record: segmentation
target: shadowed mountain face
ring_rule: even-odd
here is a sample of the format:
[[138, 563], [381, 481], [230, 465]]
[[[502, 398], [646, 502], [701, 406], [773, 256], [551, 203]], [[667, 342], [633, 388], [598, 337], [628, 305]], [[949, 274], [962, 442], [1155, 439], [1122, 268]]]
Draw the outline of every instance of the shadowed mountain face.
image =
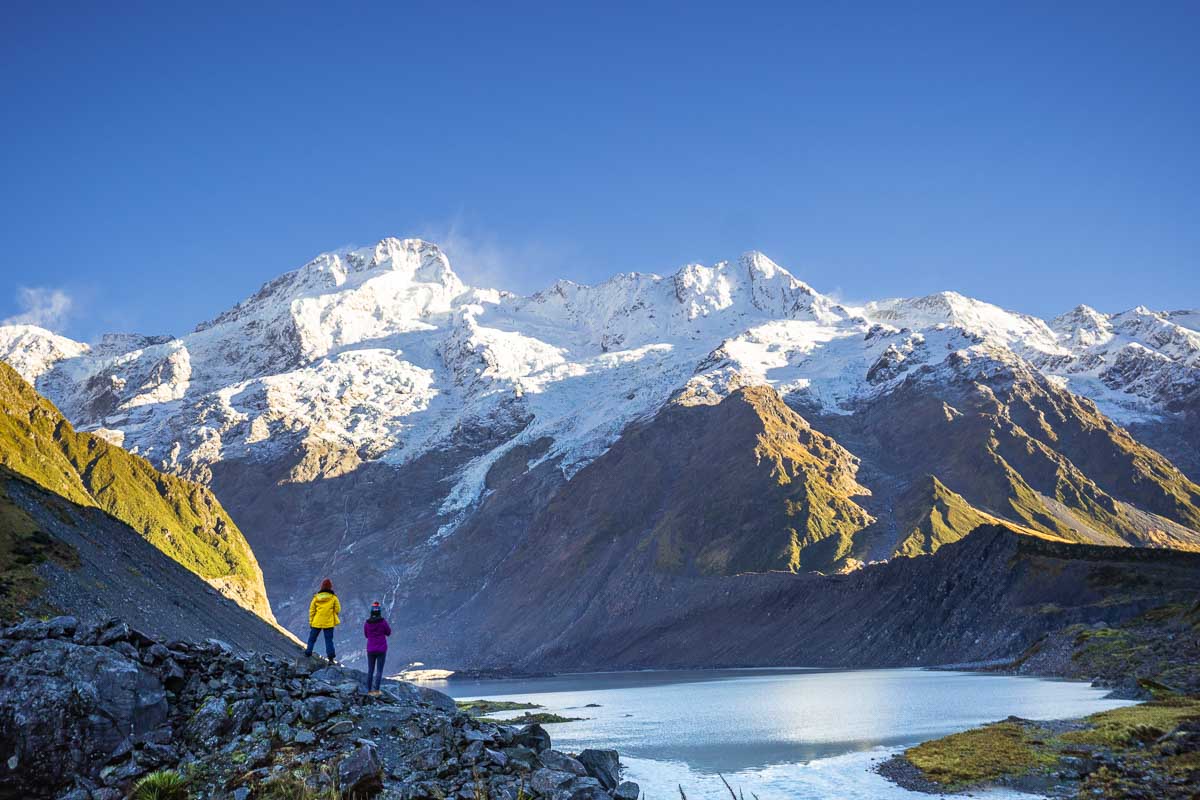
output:
[[76, 506], [98, 508], [137, 532], [148, 542], [253, 613], [274, 622], [257, 561], [244, 537], [208, 488], [155, 470], [147, 461], [91, 434], [76, 432], [51, 403], [36, 393], [9, 365], [0, 363], [0, 466]]
[[[596, 610], [656, 617], [654, 602], [684, 604], [678, 624], [707, 632], [695, 610], [743, 599], [730, 580], [748, 574], [848, 573], [876, 561], [941, 552], [980, 525], [1002, 524], [1048, 541], [1188, 550], [1200, 548], [1200, 488], [1196, 483], [1196, 386], [1200, 385], [1200, 312], [1135, 310], [1108, 315], [1083, 307], [1046, 322], [951, 293], [847, 307], [822, 295], [758, 252], [711, 266], [689, 265], [669, 276], [622, 274], [596, 287], [560, 282], [530, 298], [465, 286], [436, 245], [389, 238], [372, 247], [323, 254], [183, 337], [111, 335], [90, 346], [28, 326], [0, 326], [0, 353], [92, 436], [87, 457], [71, 442], [50, 477], [118, 514], [117, 500], [104, 498], [114, 441], [169, 473], [207, 485], [246, 533], [265, 571], [266, 590], [281, 621], [296, 632], [306, 627], [307, 601], [322, 576], [335, 580], [351, 620], [377, 598], [404, 625], [397, 644], [414, 660], [472, 664], [568, 650], [583, 619], [598, 637], [619, 629]], [[216, 510], [191, 530], [229, 531]], [[522, 639], [536, 630], [559, 644]], [[204, 505], [191, 495], [175, 507]]]
[[0, 466], [0, 572], [0, 616], [6, 623], [21, 616], [50, 616], [66, 612], [86, 625], [101, 625], [115, 616], [142, 632], [166, 640], [202, 641], [210, 637], [244, 650], [295, 658], [300, 650], [289, 637], [255, 613], [220, 592], [146, 540], [140, 532], [92, 504], [78, 504]]
[[[772, 573], [693, 577], [623, 569], [611, 555], [596, 566], [608, 580], [587, 577], [570, 591], [547, 595], [533, 572], [503, 570], [490, 594], [515, 612], [506, 618], [503, 638], [494, 636], [490, 621], [475, 625], [460, 617], [449, 621], [458, 643], [444, 650], [463, 662], [579, 670], [619, 667], [640, 668], [747, 665], [880, 666], [956, 663], [1014, 657], [1044, 634], [1072, 623], [1119, 622], [1168, 602], [1191, 602], [1200, 588], [1200, 554], [1169, 550], [1071, 545], [1019, 534], [1001, 526], [983, 526], [960, 541], [942, 546], [934, 556], [897, 559], [843, 575]], [[432, 624], [420, 632], [432, 642], [442, 641]]]

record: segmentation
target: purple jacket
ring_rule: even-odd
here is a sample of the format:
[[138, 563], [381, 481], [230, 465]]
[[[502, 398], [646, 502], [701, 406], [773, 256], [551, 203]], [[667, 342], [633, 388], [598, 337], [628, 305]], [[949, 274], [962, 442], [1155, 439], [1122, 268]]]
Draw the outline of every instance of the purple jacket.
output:
[[387, 621], [381, 618], [376, 621], [367, 620], [364, 624], [364, 635], [367, 640], [366, 652], [369, 654], [374, 653], [387, 653], [387, 637], [392, 633]]

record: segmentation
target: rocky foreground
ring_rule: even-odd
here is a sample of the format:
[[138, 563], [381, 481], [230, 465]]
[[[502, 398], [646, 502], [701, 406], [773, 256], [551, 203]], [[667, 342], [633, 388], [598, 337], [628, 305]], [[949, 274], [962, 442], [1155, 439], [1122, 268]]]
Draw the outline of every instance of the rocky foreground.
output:
[[575, 756], [552, 750], [550, 738], [539, 725], [517, 727], [478, 720], [460, 712], [446, 695], [405, 683], [388, 681], [383, 697], [367, 696], [362, 672], [262, 654], [243, 654], [224, 642], [158, 641], [115, 619], [99, 625], [82, 625], [72, 616], [29, 622], [0, 630], [0, 797], [55, 797], [73, 800], [121, 800], [153, 773], [168, 771], [186, 781], [185, 796], [193, 798], [368, 798], [504, 800], [547, 798], [554, 800], [637, 800], [638, 785], [620, 781], [620, 762], [616, 751], [587, 750]]

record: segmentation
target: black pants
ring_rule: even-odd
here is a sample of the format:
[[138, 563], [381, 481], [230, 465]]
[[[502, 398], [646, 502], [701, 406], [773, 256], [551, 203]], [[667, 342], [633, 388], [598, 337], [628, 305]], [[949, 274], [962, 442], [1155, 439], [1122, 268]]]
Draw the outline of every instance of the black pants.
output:
[[383, 669], [386, 656], [386, 652], [379, 653], [367, 653], [368, 667], [368, 683], [367, 687], [369, 691], [379, 691], [383, 675]]
[[306, 651], [306, 656], [311, 656], [318, 637], [323, 630], [326, 653], [327, 657], [332, 662], [335, 658], [335, 653], [333, 641], [333, 628], [311, 628], [308, 639]]

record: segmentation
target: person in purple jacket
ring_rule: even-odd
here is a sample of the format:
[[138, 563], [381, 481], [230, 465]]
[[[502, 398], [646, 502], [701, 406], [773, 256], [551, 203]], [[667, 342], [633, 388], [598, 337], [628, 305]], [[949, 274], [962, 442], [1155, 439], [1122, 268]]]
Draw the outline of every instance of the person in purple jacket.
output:
[[372, 605], [370, 614], [364, 625], [364, 635], [367, 640], [368, 680], [368, 693], [372, 696], [379, 696], [387, 647], [387, 638], [392, 633], [389, 624], [382, 616], [380, 603], [376, 600]]

